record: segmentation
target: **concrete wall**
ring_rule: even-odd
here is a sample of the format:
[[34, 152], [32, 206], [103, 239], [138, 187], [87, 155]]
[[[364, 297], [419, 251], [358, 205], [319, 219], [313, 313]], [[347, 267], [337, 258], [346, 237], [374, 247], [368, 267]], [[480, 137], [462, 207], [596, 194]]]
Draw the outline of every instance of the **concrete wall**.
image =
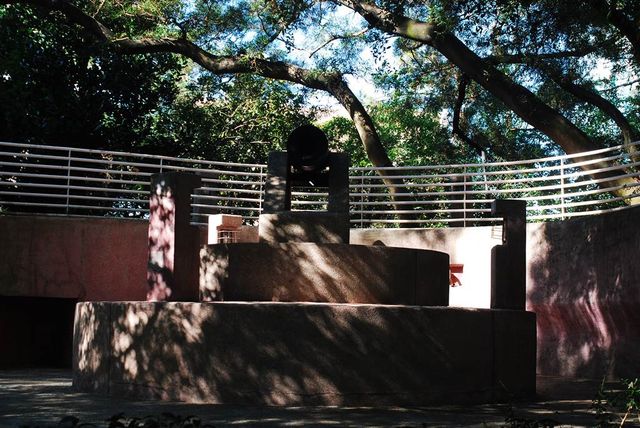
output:
[[459, 307], [490, 308], [490, 275], [491, 247], [501, 244], [502, 227], [492, 227], [432, 229], [351, 229], [350, 244], [367, 245], [384, 245], [392, 247], [400, 247], [424, 249], [431, 249], [448, 253], [452, 264], [464, 264], [464, 272], [458, 275], [462, 285], [450, 288], [449, 305]]
[[[531, 224], [527, 224], [527, 309], [537, 312], [538, 340], [538, 373], [543, 374], [585, 377], [616, 376], [638, 377], [640, 353], [640, 265], [637, 261], [640, 251], [640, 207], [606, 214], [563, 221]], [[500, 243], [501, 231], [499, 227], [463, 228], [421, 230], [386, 229], [374, 230], [351, 230], [351, 243], [426, 248], [449, 252], [452, 263], [464, 263], [464, 272], [460, 277], [463, 286], [451, 288], [450, 305], [486, 308], [490, 304], [490, 248]]]
[[[146, 300], [147, 285], [148, 235], [148, 221], [99, 218], [80, 218], [41, 216], [0, 216], [0, 296], [15, 296], [68, 298], [87, 301]], [[238, 233], [238, 240], [258, 242], [257, 229], [243, 227]], [[200, 228], [200, 242], [203, 246], [207, 240], [207, 228]]]
[[[618, 212], [564, 221], [528, 225], [527, 272], [527, 307], [538, 314], [538, 373], [590, 377], [609, 375], [638, 376], [637, 363], [640, 359], [640, 267], [636, 260], [640, 252], [640, 207]], [[146, 292], [147, 222], [109, 219], [82, 219], [47, 217], [24, 217], [0, 216], [0, 296], [31, 296], [72, 298], [80, 300], [143, 300]], [[381, 243], [390, 246], [434, 249], [450, 253], [451, 263], [463, 263], [462, 286], [450, 289], [450, 305], [483, 308], [489, 307], [490, 248], [500, 243], [501, 229], [494, 227], [422, 230], [387, 229], [381, 230], [351, 230], [351, 244]], [[257, 241], [255, 229], [244, 229], [241, 240]]]
[[640, 375], [640, 266], [638, 259], [640, 252], [640, 207], [589, 218], [535, 225], [530, 228], [528, 239], [529, 245], [527, 291], [529, 308], [538, 313], [538, 370], [542, 373], [557, 373], [570, 376], [600, 376], [604, 374], [634, 378]]
[[148, 222], [132, 220], [73, 218], [37, 216], [0, 216], [0, 296], [33, 296], [55, 298], [71, 298], [79, 300], [146, 300], [146, 271], [148, 252], [147, 244]]

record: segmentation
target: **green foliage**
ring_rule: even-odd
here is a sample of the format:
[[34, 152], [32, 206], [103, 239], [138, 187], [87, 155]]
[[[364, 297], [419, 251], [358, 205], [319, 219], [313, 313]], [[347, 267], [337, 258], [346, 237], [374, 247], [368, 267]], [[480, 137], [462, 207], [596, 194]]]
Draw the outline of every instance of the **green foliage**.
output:
[[[561, 88], [539, 67], [552, 65], [573, 82], [594, 91], [613, 103], [632, 120], [637, 116], [637, 86], [607, 90], [637, 77], [640, 65], [634, 60], [629, 43], [607, 19], [607, 11], [600, 6], [603, 2], [584, 0], [578, 2], [491, 0], [472, 0], [463, 2], [440, 0], [429, 4], [438, 13], [413, 9], [412, 17], [425, 20], [446, 20], [448, 27], [475, 53], [482, 57], [501, 58], [509, 54], [513, 58], [504, 63], [496, 63], [499, 69], [516, 82], [531, 90], [547, 105], [563, 114], [593, 139], [604, 146], [622, 143], [620, 131], [610, 118], [597, 108], [571, 95]], [[555, 154], [561, 150], [547, 137], [524, 122], [486, 90], [472, 82], [467, 89], [462, 111], [466, 134], [477, 142], [483, 142], [490, 146], [489, 154], [497, 160], [513, 160]], [[446, 112], [451, 120], [458, 93], [459, 71], [426, 46], [400, 38], [396, 42], [397, 53], [402, 56], [398, 67], [391, 73], [387, 69], [378, 71], [377, 83], [397, 96], [417, 98], [416, 105], [434, 112]], [[617, 2], [616, 7], [636, 23], [640, 15], [639, 2]], [[596, 73], [604, 67], [611, 67], [612, 76], [601, 79]], [[544, 60], [544, 54], [568, 53]]]
[[[280, 146], [293, 126], [316, 119], [306, 92], [291, 86], [243, 76], [228, 80], [212, 77], [175, 56], [164, 54], [125, 56], [97, 46], [94, 38], [66, 22], [61, 15], [21, 5], [0, 6], [0, 139], [75, 145], [263, 163], [267, 151]], [[231, 1], [185, 0], [80, 0], [74, 3], [112, 29], [116, 37], [170, 37], [187, 39], [217, 55], [247, 54], [253, 58], [270, 58], [304, 66], [319, 73], [332, 70], [361, 77], [374, 77], [376, 85], [385, 91], [386, 98], [370, 107], [378, 132], [393, 161], [398, 164], [426, 164], [474, 161], [475, 151], [450, 138], [460, 72], [429, 46], [374, 30], [360, 16], [333, 3], [308, 0], [235, 0]], [[497, 67], [515, 81], [536, 93], [548, 106], [562, 113], [595, 141], [604, 145], [621, 143], [619, 128], [602, 111], [566, 93], [542, 71], [540, 55], [562, 52], [583, 52], [543, 61], [576, 83], [600, 93], [625, 113], [637, 130], [639, 104], [637, 86], [615, 87], [637, 77], [640, 65], [634, 58], [629, 42], [612, 24], [603, 1], [585, 0], [576, 2], [496, 0], [375, 1], [394, 13], [437, 24], [440, 31], [451, 31], [480, 57], [527, 56], [526, 60], [498, 63]], [[467, 89], [460, 119], [465, 135], [487, 149], [488, 160], [512, 160], [556, 154], [561, 150], [540, 131], [533, 129], [493, 95], [472, 82]], [[355, 165], [368, 164], [361, 142], [349, 120], [337, 117], [322, 125], [342, 149], [350, 153]], [[640, 2], [620, 0], [614, 6], [634, 23], [640, 18]], [[604, 64], [611, 66], [612, 77], [603, 79], [593, 74]], [[268, 144], [246, 144], [264, 140]]]
[[[265, 162], [268, 151], [283, 147], [283, 140], [294, 127], [313, 120], [315, 110], [306, 106], [306, 91], [293, 91], [287, 84], [246, 75], [230, 79], [223, 79], [188, 68], [185, 60], [173, 55], [121, 55], [88, 42], [85, 35], [75, 27], [64, 25], [61, 18], [44, 19], [44, 12], [20, 5], [0, 7], [0, 136], [0, 140], [8, 141], [129, 151], [240, 162]], [[143, 2], [129, 7], [143, 8], [151, 5]], [[119, 4], [107, 3], [113, 7]]]
[[606, 389], [604, 379], [592, 404], [592, 408], [595, 413], [598, 427], [618, 426], [622, 426], [626, 423], [634, 420], [640, 423], [640, 379], [636, 378], [632, 380], [621, 379], [619, 383], [620, 388], [613, 390]]
[[351, 120], [342, 116], [336, 116], [318, 126], [325, 132], [329, 140], [330, 150], [339, 151], [343, 151], [349, 154], [351, 166], [361, 167], [370, 166], [371, 164], [367, 157], [356, 130]]
[[[398, 165], [435, 165], [449, 163], [462, 163], [476, 160], [472, 152], [466, 148], [454, 143], [450, 139], [447, 131], [430, 111], [420, 109], [405, 99], [394, 99], [389, 101], [372, 104], [368, 109], [371, 115], [383, 144], [387, 151], [391, 160]], [[356, 132], [350, 120], [344, 117], [335, 117], [320, 126], [332, 142], [334, 150], [343, 150], [350, 154], [352, 166], [371, 166]]]
[[0, 9], [0, 128], [0, 139], [7, 141], [19, 141], [45, 144], [124, 149], [135, 143], [140, 135], [146, 134], [159, 110], [168, 108], [178, 93], [177, 80], [184, 63], [178, 58], [168, 55], [155, 55], [123, 56], [87, 43], [83, 35], [76, 28], [62, 25], [62, 19], [44, 19], [41, 11], [20, 6], [7, 6]]
[[187, 89], [176, 101], [169, 114], [163, 114], [154, 125], [153, 132], [143, 141], [145, 151], [156, 150], [166, 153], [170, 151], [172, 155], [222, 161], [257, 163], [266, 163], [268, 153], [273, 150], [283, 150], [287, 136], [296, 126], [313, 121], [315, 111], [304, 108], [305, 94], [292, 92], [288, 85], [248, 75], [238, 76], [230, 81], [204, 74], [199, 80], [198, 84]]

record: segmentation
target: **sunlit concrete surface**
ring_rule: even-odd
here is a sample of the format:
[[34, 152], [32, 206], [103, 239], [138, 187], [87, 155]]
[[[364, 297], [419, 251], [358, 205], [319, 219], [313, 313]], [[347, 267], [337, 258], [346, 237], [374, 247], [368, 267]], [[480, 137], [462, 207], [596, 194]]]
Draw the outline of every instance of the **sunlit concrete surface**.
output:
[[532, 397], [535, 393], [535, 314], [523, 311], [387, 305], [263, 302], [223, 302], [201, 303], [179, 302], [85, 302], [77, 305], [74, 333], [74, 387], [81, 391], [136, 398], [154, 398], [199, 403], [290, 406], [294, 405], [349, 406], [426, 405], [445, 403], [485, 403], [514, 397]]
[[[151, 401], [135, 401], [73, 391], [71, 387], [71, 372], [48, 370], [22, 370], [18, 371], [0, 371], [0, 427], [37, 426], [53, 426], [64, 416], [75, 416], [82, 422], [91, 422], [100, 427], [107, 427], [106, 419], [121, 412], [130, 417], [141, 417], [168, 412], [184, 416], [193, 415], [216, 427], [233, 426], [245, 427], [262, 426], [302, 426], [379, 427], [468, 426], [504, 426], [508, 405], [404, 407], [274, 407], [207, 405]], [[512, 408], [516, 417], [531, 420], [551, 419], [564, 426], [593, 426], [596, 420], [590, 406], [599, 386], [599, 380], [581, 380], [550, 377], [537, 377], [538, 397], [536, 401], [514, 403]]]
[[278, 301], [301, 302], [371, 303], [431, 306], [449, 306], [449, 256], [442, 252], [427, 250], [327, 243], [299, 242], [280, 243], [243, 243], [208, 245], [200, 249], [200, 296], [203, 301], [223, 300], [228, 301]]

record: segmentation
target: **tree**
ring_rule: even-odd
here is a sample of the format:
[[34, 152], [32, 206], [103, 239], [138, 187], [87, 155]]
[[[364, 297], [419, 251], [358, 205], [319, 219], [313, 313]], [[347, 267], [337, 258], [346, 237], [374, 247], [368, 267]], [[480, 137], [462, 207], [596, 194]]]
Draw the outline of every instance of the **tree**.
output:
[[121, 56], [110, 50], [91, 45], [76, 28], [63, 25], [62, 18], [53, 16], [48, 19], [38, 10], [16, 6], [0, 11], [0, 116], [0, 139], [4, 141], [17, 141], [43, 144], [81, 146], [89, 148], [118, 149], [130, 148], [144, 135], [148, 135], [159, 110], [169, 109], [179, 92], [178, 81], [184, 65], [176, 56], [164, 55]]
[[195, 72], [178, 56], [169, 54], [122, 55], [89, 41], [78, 27], [65, 25], [60, 17], [47, 17], [40, 9], [15, 5], [0, 12], [0, 75], [4, 77], [0, 81], [0, 140], [42, 144], [129, 151], [237, 162], [260, 163], [266, 162], [268, 151], [282, 147], [288, 132], [296, 126], [314, 120], [314, 110], [307, 107], [305, 90], [295, 92], [281, 83], [246, 75], [233, 79], [225, 79], [199, 72], [192, 82], [183, 80], [185, 72]]
[[309, 88], [325, 91], [334, 96], [349, 113], [363, 142], [369, 158], [375, 166], [389, 166], [391, 163], [384, 149], [381, 145], [375, 129], [368, 114], [362, 104], [348, 87], [339, 73], [331, 72], [325, 73], [309, 70], [280, 61], [273, 61], [245, 54], [235, 55], [214, 55], [187, 39], [185, 32], [179, 37], [159, 37], [138, 39], [127, 37], [120, 37], [101, 22], [69, 2], [53, 0], [3, 0], [2, 4], [23, 3], [30, 4], [61, 13], [74, 23], [81, 26], [103, 44], [120, 53], [129, 54], [154, 54], [168, 52], [180, 55], [193, 61], [214, 74], [240, 74], [251, 73], [278, 80], [284, 80], [303, 85]]
[[[476, 156], [464, 147], [460, 147], [450, 144], [446, 129], [441, 126], [437, 118], [430, 110], [416, 108], [412, 103], [411, 98], [397, 97], [389, 100], [376, 103], [370, 107], [371, 116], [383, 143], [387, 149], [391, 158], [399, 165], [431, 165], [472, 162]], [[335, 117], [322, 125], [322, 128], [336, 145], [335, 149], [339, 149], [350, 153], [352, 165], [359, 166], [368, 166], [368, 161], [366, 156], [358, 146], [358, 139], [356, 134], [349, 130], [353, 127], [345, 117]]]
[[[192, 60], [213, 74], [253, 74], [294, 83], [331, 94], [349, 113], [369, 158], [376, 167], [392, 164], [374, 122], [347, 84], [344, 75], [366, 72], [377, 63], [380, 80], [394, 81], [399, 92], [426, 90], [425, 103], [411, 103], [415, 115], [428, 108], [434, 115], [448, 109], [453, 133], [472, 148], [503, 158], [531, 153], [541, 148], [556, 147], [568, 153], [578, 153], [603, 147], [597, 127], [580, 119], [580, 114], [608, 127], [612, 117], [627, 139], [634, 139], [636, 123], [630, 113], [637, 109], [636, 97], [626, 95], [621, 101], [596, 93], [603, 88], [588, 75], [603, 58], [632, 80], [638, 68], [637, 29], [630, 25], [640, 15], [640, 7], [633, 1], [580, 0], [577, 6], [544, 0], [530, 1], [504, 0], [455, 2], [451, 0], [420, 1], [304, 0], [265, 0], [228, 2], [160, 0], [129, 3], [116, 1], [2, 0], [4, 4], [27, 3], [61, 15], [78, 25], [99, 42], [121, 54], [173, 53]], [[610, 164], [594, 160], [584, 168], [631, 203], [637, 203], [637, 178], [616, 178], [601, 170]], [[388, 40], [395, 40], [401, 66], [396, 65], [398, 57], [388, 58]], [[358, 61], [357, 54], [369, 48], [375, 61]], [[345, 13], [345, 7], [364, 19], [360, 21]], [[399, 183], [390, 176], [387, 184]], [[585, 13], [572, 13], [579, 6]]]
[[[133, 37], [119, 35], [93, 16], [102, 12], [105, 2], [97, 6], [89, 3], [88, 7], [98, 8], [92, 15], [68, 1], [50, 0], [2, 0], [1, 4], [30, 4], [52, 12], [60, 13], [69, 21], [80, 26], [104, 46], [121, 54], [148, 54], [173, 53], [191, 60], [213, 74], [254, 74], [273, 79], [293, 82], [309, 88], [328, 92], [346, 109], [353, 122], [363, 144], [368, 157], [374, 166], [385, 167], [393, 165], [390, 160], [367, 111], [345, 82], [341, 73], [334, 71], [323, 72], [303, 68], [286, 62], [266, 59], [259, 55], [254, 55], [243, 52], [233, 55], [215, 55], [188, 39], [190, 32], [195, 39], [206, 37], [208, 33], [215, 30], [210, 21], [223, 23], [219, 29], [226, 29], [227, 22], [237, 18], [240, 23], [244, 22], [239, 8], [234, 6], [218, 8], [207, 2], [197, 4], [195, 8], [202, 25], [191, 30], [193, 14], [186, 21], [178, 19], [183, 5], [176, 1], [150, 2], [151, 6], [171, 13], [171, 25], [159, 26], [155, 19], [144, 12], [133, 16], [134, 23], [115, 20], [116, 26], [124, 34], [131, 33]], [[381, 170], [379, 174], [384, 177], [393, 198], [402, 198], [406, 190], [395, 186], [402, 182], [393, 178], [393, 172]], [[294, 18], [298, 13], [294, 4], [291, 14]], [[152, 37], [136, 37], [142, 34], [152, 34]], [[126, 7], [116, 2], [115, 9]], [[105, 16], [110, 16], [114, 11], [104, 11]], [[115, 10], [116, 15], [122, 16], [122, 11]]]
[[[500, 101], [523, 120], [544, 134], [559, 145], [568, 154], [579, 153], [597, 149], [602, 147], [559, 112], [545, 103], [530, 90], [512, 80], [489, 61], [482, 58], [461, 41], [451, 30], [445, 20], [436, 19], [429, 21], [424, 21], [404, 15], [403, 7], [385, 8], [372, 3], [356, 0], [335, 0], [341, 4], [350, 8], [362, 16], [369, 25], [387, 33], [405, 38], [434, 48], [463, 73]], [[640, 202], [636, 185], [637, 180], [628, 178], [610, 178], [607, 173], [597, 172], [594, 177], [611, 179], [606, 185], [618, 187], [616, 193], [634, 203]], [[595, 161], [584, 166], [587, 170], [598, 170], [609, 167], [608, 163]]]
[[170, 152], [177, 156], [233, 162], [256, 163], [266, 163], [269, 151], [285, 149], [287, 136], [295, 127], [314, 120], [315, 112], [306, 108], [305, 94], [292, 92], [287, 85], [246, 74], [232, 79], [221, 79], [214, 75], [201, 75], [196, 82], [178, 96], [169, 113], [159, 116], [151, 134], [145, 137], [146, 151], [154, 150], [165, 153]]

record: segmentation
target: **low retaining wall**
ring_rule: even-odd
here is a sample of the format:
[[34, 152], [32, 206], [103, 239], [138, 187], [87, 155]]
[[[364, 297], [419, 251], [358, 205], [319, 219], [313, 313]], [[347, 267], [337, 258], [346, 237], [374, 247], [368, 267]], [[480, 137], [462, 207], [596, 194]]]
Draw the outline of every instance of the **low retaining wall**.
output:
[[0, 234], [2, 241], [0, 248], [0, 295], [60, 298], [70, 298], [80, 300], [146, 300], [146, 272], [148, 253], [148, 222], [134, 220], [31, 216], [0, 216]]
[[[146, 300], [147, 285], [148, 239], [148, 221], [104, 218], [83, 218], [40, 216], [0, 216], [0, 296], [67, 298], [83, 301]], [[239, 240], [258, 241], [256, 228], [244, 227], [238, 233]], [[207, 228], [201, 228], [199, 242], [203, 245], [207, 243]]]
[[365, 406], [484, 402], [514, 397], [532, 397], [535, 393], [535, 314], [523, 311], [397, 306], [300, 303], [203, 303], [89, 302], [77, 305], [74, 344], [74, 387], [82, 391], [107, 393], [111, 395], [213, 403], [285, 405], [348, 405]]
[[326, 243], [293, 242], [289, 243], [250, 243], [220, 244], [203, 246], [200, 251], [200, 301], [263, 301], [392, 304], [428, 306], [448, 306], [449, 294], [449, 255], [440, 251]]
[[[527, 225], [527, 308], [538, 313], [538, 372], [542, 374], [584, 377], [618, 376], [635, 377], [639, 375], [637, 365], [640, 358], [640, 267], [636, 260], [640, 250], [640, 207], [606, 214], [563, 221]], [[147, 222], [115, 219], [87, 219], [48, 217], [0, 216], [0, 296], [62, 297], [83, 300], [144, 300], [146, 291]], [[388, 229], [374, 230], [351, 230], [351, 243], [434, 249], [450, 253], [451, 263], [465, 264], [461, 287], [450, 288], [450, 306], [489, 307], [490, 248], [500, 243], [500, 229], [489, 227], [421, 230]], [[245, 227], [242, 240], [257, 242], [257, 231]]]
[[[636, 377], [640, 375], [640, 285], [640, 264], [636, 262], [640, 249], [640, 206], [616, 212], [555, 222], [527, 224], [527, 309], [536, 312], [538, 327], [538, 360], [537, 369], [539, 374], [597, 378], [602, 376], [621, 377]], [[501, 243], [501, 229], [496, 227], [426, 229], [418, 230], [388, 229], [351, 230], [351, 242], [355, 244], [372, 244], [433, 249], [450, 253], [451, 263], [464, 264], [464, 273], [460, 276], [463, 286], [451, 288], [450, 306], [488, 307], [490, 299], [490, 248]]]

